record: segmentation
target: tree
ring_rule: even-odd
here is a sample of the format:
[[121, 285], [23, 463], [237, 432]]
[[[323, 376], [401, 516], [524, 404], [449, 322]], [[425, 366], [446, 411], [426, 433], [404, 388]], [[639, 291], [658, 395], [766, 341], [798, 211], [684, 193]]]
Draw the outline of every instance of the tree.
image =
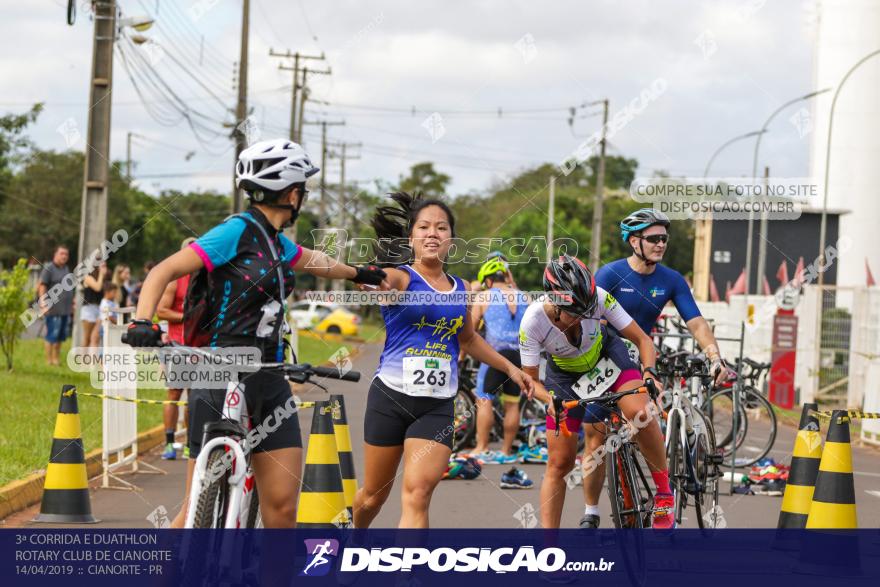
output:
[[424, 162], [413, 165], [410, 170], [409, 176], [400, 178], [399, 190], [411, 193], [420, 192], [426, 197], [435, 198], [442, 198], [446, 195], [447, 187], [451, 180], [449, 175], [436, 171], [432, 162]]
[[29, 141], [22, 134], [27, 125], [35, 121], [43, 107], [42, 103], [36, 103], [30, 111], [23, 114], [10, 114], [0, 117], [0, 207], [5, 202], [7, 193], [8, 185], [12, 177], [12, 165], [18, 157], [21, 150], [30, 145]]
[[28, 277], [27, 261], [20, 258], [12, 269], [0, 272], [0, 347], [5, 357], [7, 370], [12, 371], [13, 365], [14, 350], [20, 334], [25, 330], [25, 324], [21, 318], [28, 306], [30, 295], [26, 288]]

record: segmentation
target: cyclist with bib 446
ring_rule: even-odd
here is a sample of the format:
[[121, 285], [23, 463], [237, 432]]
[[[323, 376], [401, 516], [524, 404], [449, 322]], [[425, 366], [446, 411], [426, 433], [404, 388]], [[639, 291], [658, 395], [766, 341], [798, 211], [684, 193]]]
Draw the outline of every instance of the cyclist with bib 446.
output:
[[[476, 445], [473, 456], [488, 464], [511, 464], [517, 462], [517, 456], [513, 449], [513, 445], [519, 425], [519, 387], [503, 372], [484, 363], [479, 366], [476, 381], [477, 412], [476, 425]], [[482, 319], [485, 326], [485, 340], [494, 349], [514, 365], [520, 368], [519, 343], [519, 328], [528, 303], [528, 298], [511, 284], [509, 265], [498, 257], [492, 257], [483, 264], [478, 273], [478, 280], [486, 289], [476, 294], [472, 310], [472, 323], [477, 326]], [[488, 450], [490, 432], [494, 423], [493, 403], [495, 395], [500, 392], [504, 408], [503, 433], [503, 446], [500, 452]], [[516, 478], [502, 479], [502, 485], [521, 485]]]
[[[168, 282], [204, 269], [210, 274], [211, 289], [206, 293], [209, 347], [258, 347], [264, 363], [284, 360], [283, 334], [288, 331], [284, 308], [286, 295], [293, 291], [295, 269], [321, 276], [377, 285], [384, 279], [384, 272], [374, 267], [355, 268], [338, 262], [323, 253], [298, 246], [280, 232], [294, 223], [307, 196], [306, 179], [319, 172], [301, 146], [281, 138], [255, 143], [241, 152], [236, 168], [236, 185], [245, 190], [250, 201], [248, 209], [216, 226], [187, 247], [162, 261], [149, 273], [143, 285], [135, 319], [127, 332], [128, 343], [135, 347], [153, 347], [161, 345], [161, 333], [152, 318]], [[268, 528], [294, 527], [302, 461], [302, 441], [297, 417], [286, 418], [253, 449], [252, 464], [258, 488], [263, 525]], [[262, 422], [290, 399], [291, 390], [282, 373], [272, 370], [241, 374], [248, 410], [255, 422]], [[194, 389], [189, 393], [189, 454], [186, 493], [187, 497], [205, 423], [220, 420], [225, 389]], [[181, 528], [187, 509], [186, 501], [173, 526]]]
[[[656, 364], [653, 343], [609, 293], [596, 285], [591, 272], [580, 260], [569, 255], [564, 255], [549, 263], [544, 272], [543, 285], [546, 295], [529, 306], [522, 321], [520, 337], [520, 352], [523, 370], [537, 380], [541, 352], [548, 356], [545, 378], [536, 388], [536, 397], [548, 403], [547, 434], [549, 459], [541, 489], [541, 521], [544, 528], [559, 528], [566, 489], [565, 477], [574, 467], [577, 450], [577, 434], [555, 435], [555, 412], [552, 399], [556, 395], [564, 400], [578, 399], [592, 386], [595, 393], [601, 392], [599, 382], [591, 377], [598, 365], [603, 373], [610, 369], [613, 375], [604, 382], [605, 392], [629, 391], [644, 386], [643, 376], [621, 339], [603, 326], [603, 319], [637, 346], [643, 364], [649, 368]], [[634, 438], [647, 462], [657, 489], [654, 501], [653, 528], [672, 528], [674, 523], [671, 509], [674, 504], [669, 482], [663, 436], [647, 395], [635, 394], [621, 398], [618, 405], [629, 422], [638, 419], [646, 424]], [[589, 452], [595, 451], [604, 441], [604, 420], [609, 414], [609, 409], [595, 405], [567, 410], [562, 421], [570, 432], [577, 432], [584, 421], [596, 432], [587, 436]], [[585, 515], [580, 524], [581, 528], [596, 528], [599, 524], [598, 506], [604, 475], [594, 469], [585, 474], [584, 484], [589, 490]]]

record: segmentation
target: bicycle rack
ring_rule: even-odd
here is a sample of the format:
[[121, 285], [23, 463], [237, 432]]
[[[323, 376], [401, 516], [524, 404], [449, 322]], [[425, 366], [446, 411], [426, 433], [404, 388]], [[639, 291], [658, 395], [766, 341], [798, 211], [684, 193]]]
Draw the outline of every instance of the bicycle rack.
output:
[[[733, 495], [734, 485], [733, 481], [736, 471], [736, 437], [738, 426], [738, 422], [736, 416], [738, 412], [740, 397], [742, 392], [743, 381], [743, 377], [738, 377], [734, 383], [734, 391], [732, 394], [732, 408], [733, 412], [732, 425], [731, 480], [729, 487], [729, 495]], [[742, 363], [744, 349], [745, 327], [745, 322], [741, 320], [741, 330], [739, 338], [721, 337], [716, 337], [716, 341], [735, 342], [739, 342], [739, 362]], [[696, 352], [697, 342], [691, 334], [658, 333], [655, 336], [661, 339], [670, 338], [681, 339], [686, 340], [690, 339], [691, 343], [691, 353]], [[708, 401], [708, 417], [712, 422], [712, 404]], [[714, 323], [712, 326], [714, 335]]]

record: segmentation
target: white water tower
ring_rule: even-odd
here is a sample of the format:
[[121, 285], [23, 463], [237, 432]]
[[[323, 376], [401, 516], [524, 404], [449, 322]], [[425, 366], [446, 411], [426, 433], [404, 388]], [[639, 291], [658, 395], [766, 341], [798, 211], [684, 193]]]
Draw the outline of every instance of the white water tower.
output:
[[[840, 93], [835, 110], [831, 146], [828, 208], [850, 210], [840, 218], [840, 236], [852, 238], [852, 248], [838, 260], [837, 285], [865, 285], [865, 257], [876, 277], [880, 272], [880, 130], [880, 54], [860, 66], [849, 78]], [[814, 181], [821, 187], [825, 178], [825, 164], [831, 96], [848, 70], [866, 55], [880, 48], [880, 0], [816, 0], [816, 39], [814, 59], [814, 88], [832, 88], [831, 92], [818, 98], [814, 106], [810, 171]], [[816, 255], [818, 255], [819, 238], [816, 234]], [[814, 204], [821, 208], [821, 201]]]

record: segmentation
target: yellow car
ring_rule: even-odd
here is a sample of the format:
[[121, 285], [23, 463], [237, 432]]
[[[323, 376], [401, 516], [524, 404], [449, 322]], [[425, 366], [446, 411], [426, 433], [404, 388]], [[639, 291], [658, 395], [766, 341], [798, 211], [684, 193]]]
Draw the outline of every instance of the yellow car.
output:
[[360, 317], [353, 313], [344, 309], [338, 308], [333, 310], [314, 327], [315, 331], [331, 334], [340, 334], [346, 336], [357, 336], [359, 331]]

